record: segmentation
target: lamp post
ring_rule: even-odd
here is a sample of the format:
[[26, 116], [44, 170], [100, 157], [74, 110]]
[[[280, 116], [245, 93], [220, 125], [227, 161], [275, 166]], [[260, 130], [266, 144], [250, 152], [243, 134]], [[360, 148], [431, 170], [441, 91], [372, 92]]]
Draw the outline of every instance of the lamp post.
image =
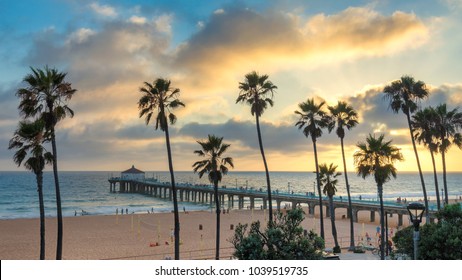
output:
[[414, 227], [414, 234], [413, 238], [414, 244], [414, 260], [417, 260], [418, 252], [418, 242], [420, 239], [420, 234], [419, 227], [422, 220], [423, 215], [425, 211], [425, 206], [420, 203], [415, 202], [408, 204], [407, 209], [410, 215], [410, 218], [412, 223]]

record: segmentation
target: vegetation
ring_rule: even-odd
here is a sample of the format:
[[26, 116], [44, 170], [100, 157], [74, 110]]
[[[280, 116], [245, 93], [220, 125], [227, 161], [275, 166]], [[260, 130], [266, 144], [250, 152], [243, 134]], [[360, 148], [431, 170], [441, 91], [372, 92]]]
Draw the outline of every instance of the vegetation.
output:
[[320, 184], [319, 171], [317, 149], [316, 143], [317, 139], [322, 136], [322, 129], [328, 127], [330, 122], [330, 118], [323, 109], [325, 103], [324, 101], [318, 104], [313, 99], [309, 99], [305, 102], [298, 104], [300, 111], [295, 111], [296, 114], [299, 115], [299, 121], [295, 124], [299, 129], [303, 129], [303, 133], [307, 138], [311, 136], [313, 147], [315, 160], [316, 176], [317, 188], [319, 197], [320, 219], [320, 228], [321, 236], [324, 240], [323, 204]]
[[194, 153], [201, 157], [205, 157], [205, 160], [198, 161], [193, 164], [193, 171], [198, 173], [200, 178], [206, 173], [208, 173], [208, 178], [210, 182], [214, 184], [214, 198], [216, 206], [216, 260], [219, 260], [220, 238], [220, 215], [221, 209], [220, 200], [218, 194], [218, 183], [222, 181], [222, 176], [228, 174], [228, 169], [227, 165], [234, 167], [232, 157], [223, 157], [224, 153], [226, 152], [230, 145], [222, 142], [223, 138], [217, 137], [214, 135], [208, 135], [207, 141], [196, 141], [203, 149], [194, 151]]
[[[380, 135], [377, 139], [375, 136], [369, 135], [366, 140], [366, 142], [361, 142], [356, 146], [360, 149], [354, 153], [354, 159], [357, 174], [363, 178], [370, 176], [374, 176], [375, 181], [377, 185], [377, 189], [380, 203], [380, 213], [381, 237], [385, 236], [384, 210], [383, 199], [383, 185], [393, 177], [396, 178], [397, 173], [394, 164], [397, 161], [401, 161], [403, 157], [399, 149], [391, 144], [392, 141], [384, 142], [384, 135]], [[381, 259], [385, 260], [385, 238], [381, 238]]]
[[19, 167], [22, 163], [26, 169], [32, 171], [36, 177], [38, 197], [39, 197], [40, 225], [40, 259], [45, 260], [45, 216], [43, 192], [43, 172], [46, 164], [53, 162], [53, 155], [44, 148], [43, 144], [46, 139], [45, 136], [45, 126], [43, 120], [39, 119], [34, 122], [22, 121], [19, 123], [18, 127], [9, 143], [9, 149], [16, 149], [13, 160]]
[[[424, 98], [428, 97], [429, 93], [424, 82], [420, 81], [415, 81], [413, 77], [409, 76], [402, 76], [400, 80], [395, 81], [388, 85], [384, 88], [385, 98], [389, 100], [390, 106], [394, 113], [399, 113], [400, 110], [405, 114], [410, 134], [418, 169], [421, 182], [425, 206], [428, 210], [428, 202], [427, 193], [424, 180], [420, 162], [411, 125], [411, 116], [418, 108], [417, 104]], [[429, 216], [427, 210], [426, 219], [429, 223]]]
[[179, 251], [180, 239], [180, 228], [178, 207], [177, 194], [177, 190], [175, 184], [174, 173], [171, 152], [168, 124], [174, 125], [177, 119], [177, 117], [170, 111], [184, 105], [178, 98], [181, 89], [171, 87], [171, 81], [160, 78], [155, 80], [153, 84], [145, 82], [144, 87], [140, 87], [140, 91], [143, 95], [138, 102], [139, 111], [140, 109], [139, 117], [145, 117], [146, 126], [147, 124], [148, 126], [155, 112], [155, 129], [160, 128], [165, 134], [169, 168], [172, 188], [174, 209], [174, 214], [175, 260], [179, 260], [180, 255]]
[[269, 213], [269, 221], [273, 221], [272, 196], [270, 178], [262, 141], [259, 119], [263, 113], [267, 108], [268, 105], [273, 106], [273, 99], [274, 92], [277, 88], [272, 82], [268, 80], [269, 75], [260, 75], [254, 71], [245, 75], [245, 81], [239, 83], [240, 94], [236, 100], [236, 103], [246, 103], [251, 106], [251, 114], [255, 115], [256, 121], [257, 132], [260, 150], [265, 169], [266, 176], [268, 197]]
[[286, 216], [279, 212], [276, 216], [274, 223], [268, 222], [268, 226], [263, 232], [260, 228], [260, 221], [252, 223], [249, 230], [247, 224], [244, 225], [240, 224], [236, 227], [234, 237], [229, 241], [234, 245], [235, 251], [233, 256], [241, 260], [313, 260], [322, 259], [322, 251], [324, 247], [324, 240], [311, 231], [305, 237], [302, 228], [300, 225], [303, 220], [303, 210], [297, 209], [287, 211]]
[[336, 178], [342, 174], [336, 171], [337, 166], [335, 166], [331, 163], [328, 167], [327, 164], [322, 164], [319, 166], [320, 174], [320, 181], [323, 187], [323, 193], [329, 197], [329, 206], [333, 239], [334, 237], [334, 242], [335, 246], [333, 252], [336, 253], [340, 253], [340, 247], [338, 242], [337, 233], [335, 222], [335, 210], [333, 201], [333, 197], [337, 191], [336, 184], [337, 186], [338, 181]]
[[[421, 240], [419, 241], [418, 259], [429, 260], [458, 260], [462, 259], [462, 209], [460, 204], [454, 204], [450, 205], [447, 205], [439, 211], [436, 215], [438, 219], [438, 223], [426, 224], [420, 227], [421, 234], [420, 235]], [[405, 254], [413, 258], [414, 253], [413, 244], [413, 235], [414, 227], [410, 226], [397, 232], [393, 238], [396, 250], [395, 254]]]
[[70, 83], [64, 81], [67, 74], [47, 67], [43, 69], [36, 69], [31, 67], [32, 73], [25, 76], [24, 81], [28, 87], [18, 89], [16, 94], [20, 99], [19, 110], [24, 119], [33, 118], [37, 118], [42, 120], [44, 124], [47, 136], [52, 145], [53, 165], [53, 171], [55, 184], [57, 211], [57, 243], [56, 260], [62, 260], [63, 226], [60, 188], [58, 175], [57, 154], [57, 149], [55, 133], [55, 128], [58, 122], [62, 120], [68, 116], [73, 117], [75, 113], [66, 104], [77, 90], [72, 88]]
[[354, 237], [354, 231], [353, 218], [350, 189], [347, 172], [345, 154], [344, 150], [344, 146], [345, 128], [350, 130], [358, 124], [358, 115], [356, 111], [349, 105], [345, 102], [339, 101], [336, 106], [328, 106], [332, 119], [328, 127], [330, 133], [337, 126], [336, 133], [339, 138], [340, 138], [345, 181], [348, 199], [348, 214], [350, 218], [350, 245], [349, 250], [353, 250], [355, 248]]

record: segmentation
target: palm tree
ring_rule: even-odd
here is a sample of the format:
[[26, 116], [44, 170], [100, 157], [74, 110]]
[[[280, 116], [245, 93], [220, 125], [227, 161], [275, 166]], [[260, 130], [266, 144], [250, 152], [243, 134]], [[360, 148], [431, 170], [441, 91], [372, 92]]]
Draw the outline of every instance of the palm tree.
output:
[[329, 205], [331, 221], [332, 229], [332, 233], [334, 240], [335, 245], [334, 252], [340, 252], [340, 248], [337, 237], [337, 232], [335, 222], [335, 212], [333, 200], [333, 197], [337, 191], [336, 184], [337, 186], [338, 181], [336, 178], [342, 174], [336, 171], [337, 166], [335, 166], [331, 163], [328, 167], [327, 164], [322, 164], [319, 166], [320, 176], [320, 181], [323, 186], [323, 193], [329, 197]]
[[180, 228], [178, 207], [177, 194], [175, 183], [171, 151], [168, 123], [173, 125], [178, 118], [170, 111], [181, 106], [185, 106], [178, 98], [181, 89], [171, 87], [171, 81], [166, 79], [158, 78], [152, 84], [147, 82], [144, 83], [144, 87], [139, 88], [141, 93], [143, 94], [138, 103], [139, 111], [140, 109], [139, 117], [145, 117], [146, 126], [147, 124], [148, 126], [155, 112], [155, 129], [160, 128], [165, 134], [169, 168], [171, 178], [172, 192], [173, 196], [174, 216], [175, 256], [175, 260], [179, 260], [179, 243], [180, 238], [179, 234]]
[[380, 202], [381, 243], [381, 259], [384, 260], [385, 256], [384, 252], [385, 246], [385, 230], [384, 219], [385, 215], [383, 201], [383, 185], [391, 179], [391, 177], [396, 178], [397, 174], [394, 166], [394, 162], [403, 160], [403, 157], [399, 149], [395, 146], [391, 145], [391, 141], [384, 142], [384, 135], [382, 134], [377, 138], [369, 134], [365, 143], [361, 142], [356, 145], [360, 149], [354, 153], [354, 159], [357, 174], [364, 179], [373, 174], [376, 183]]
[[295, 125], [300, 129], [303, 129], [303, 134], [307, 137], [311, 136], [314, 151], [316, 172], [317, 190], [318, 188], [320, 211], [320, 229], [321, 236], [324, 240], [323, 204], [322, 195], [320, 185], [319, 172], [316, 141], [322, 136], [322, 129], [328, 127], [330, 122], [330, 118], [322, 108], [325, 104], [324, 101], [318, 104], [315, 103], [314, 99], [309, 99], [305, 102], [303, 102], [298, 105], [301, 111], [295, 111], [295, 113], [299, 115], [300, 119]]
[[[424, 180], [419, 158], [411, 124], [411, 115], [418, 109], [417, 103], [424, 98], [428, 97], [429, 93], [424, 82], [420, 81], [415, 81], [413, 77], [409, 76], [402, 76], [400, 80], [395, 81], [388, 85], [384, 88], [385, 98], [389, 100], [390, 104], [390, 107], [394, 113], [399, 113], [400, 109], [404, 113], [407, 119], [408, 126], [415, 155], [422, 187], [424, 198], [425, 207], [428, 209], [428, 202], [427, 193]], [[426, 215], [426, 222], [430, 221], [429, 213], [427, 210]]]
[[245, 75], [245, 81], [239, 83], [240, 94], [236, 100], [236, 103], [246, 103], [251, 106], [251, 114], [255, 115], [256, 121], [257, 132], [260, 150], [262, 157], [265, 169], [267, 185], [269, 208], [269, 220], [271, 224], [273, 222], [272, 201], [270, 178], [267, 164], [263, 147], [259, 120], [265, 109], [267, 109], [268, 105], [273, 106], [273, 99], [274, 92], [277, 88], [272, 82], [268, 80], [269, 75], [260, 75], [254, 71]]
[[421, 143], [429, 149], [432, 161], [433, 168], [433, 172], [435, 184], [435, 190], [437, 202], [437, 208], [440, 209], [441, 207], [439, 192], [438, 180], [434, 154], [438, 152], [439, 144], [437, 140], [437, 136], [436, 123], [437, 118], [435, 109], [432, 107], [428, 107], [423, 110], [419, 110], [413, 115], [411, 124], [413, 129], [414, 135], [415, 140], [420, 144]]
[[63, 81], [68, 73], [59, 72], [55, 69], [51, 69], [46, 66], [44, 69], [36, 69], [31, 67], [32, 73], [25, 76], [24, 81], [28, 87], [18, 89], [16, 94], [20, 99], [19, 111], [24, 118], [35, 117], [41, 118], [44, 122], [45, 128], [52, 145], [53, 162], [52, 160], [55, 185], [57, 212], [57, 243], [56, 260], [62, 260], [63, 227], [60, 189], [58, 174], [57, 155], [57, 149], [55, 133], [55, 128], [58, 122], [62, 120], [68, 116], [73, 117], [74, 113], [66, 104], [77, 90], [72, 88], [70, 83]]
[[459, 132], [462, 128], [462, 113], [458, 111], [458, 108], [448, 111], [446, 104], [440, 104], [435, 108], [436, 116], [436, 125], [438, 137], [440, 142], [439, 151], [442, 155], [443, 171], [443, 179], [445, 196], [444, 198], [445, 204], [448, 204], [448, 194], [446, 172], [446, 162], [445, 155], [453, 143], [462, 150], [462, 136], [460, 132]]
[[228, 169], [227, 165], [234, 167], [232, 157], [223, 157], [223, 154], [226, 152], [230, 145], [222, 142], [223, 138], [218, 137], [214, 135], [208, 135], [207, 141], [196, 141], [201, 146], [202, 150], [197, 150], [193, 152], [201, 157], [205, 157], [206, 159], [193, 163], [193, 171], [198, 173], [200, 178], [206, 173], [208, 173], [208, 178], [210, 182], [214, 184], [214, 197], [216, 208], [216, 260], [219, 260], [220, 238], [220, 214], [221, 210], [220, 201], [218, 194], [218, 183], [222, 181], [222, 176], [228, 174]]
[[53, 157], [51, 153], [46, 151], [43, 145], [45, 138], [44, 130], [45, 126], [43, 121], [40, 119], [34, 122], [23, 121], [19, 123], [18, 129], [14, 132], [14, 136], [9, 143], [9, 149], [17, 149], [13, 158], [14, 162], [19, 166], [24, 163], [24, 167], [34, 173], [36, 177], [38, 195], [39, 199], [40, 221], [40, 259], [45, 260], [45, 215], [43, 193], [43, 172], [46, 163], [50, 163], [53, 161]]
[[350, 246], [349, 250], [354, 250], [355, 245], [354, 240], [354, 232], [353, 217], [351, 200], [350, 189], [347, 172], [345, 156], [344, 150], [344, 146], [345, 128], [350, 130], [358, 124], [358, 115], [356, 111], [349, 105], [345, 102], [339, 101], [336, 106], [327, 106], [330, 112], [332, 117], [332, 121], [328, 127], [329, 133], [337, 126], [336, 133], [340, 139], [345, 179], [348, 198], [348, 214], [350, 218]]

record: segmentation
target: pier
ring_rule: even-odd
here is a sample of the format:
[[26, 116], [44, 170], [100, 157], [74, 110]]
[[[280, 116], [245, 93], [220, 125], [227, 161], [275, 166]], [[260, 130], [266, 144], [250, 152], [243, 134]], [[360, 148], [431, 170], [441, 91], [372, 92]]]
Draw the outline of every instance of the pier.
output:
[[[137, 193], [163, 199], [172, 200], [172, 189], [170, 183], [160, 182], [154, 179], [150, 179], [136, 180], [117, 177], [113, 177], [108, 180], [110, 184], [110, 192], [131, 193]], [[267, 209], [268, 203], [266, 188], [256, 190], [252, 188], [241, 187], [237, 188], [219, 187], [218, 194], [220, 200], [220, 204], [223, 208], [232, 209], [234, 208], [241, 209], [245, 208], [246, 201], [250, 210], [255, 208], [256, 203], [260, 204], [262, 209]], [[212, 207], [214, 206], [214, 190], [213, 186], [181, 183], [176, 184], [178, 201], [195, 203], [208, 204]], [[282, 204], [289, 205], [293, 208], [300, 206], [308, 206], [309, 214], [314, 215], [315, 211], [315, 207], [319, 207], [319, 198], [311, 193], [296, 193], [282, 192], [277, 190], [272, 192], [272, 199], [276, 206], [279, 212]], [[358, 222], [358, 211], [366, 211], [370, 212], [370, 221], [375, 222], [375, 213], [380, 211], [380, 206], [378, 201], [352, 199], [352, 207], [353, 221]], [[386, 215], [398, 215], [398, 224], [400, 227], [403, 223], [403, 215], [409, 215], [405, 204], [394, 202], [384, 201], [384, 207]], [[348, 201], [346, 198], [334, 197], [334, 211], [338, 208], [348, 208]], [[329, 207], [327, 197], [323, 197], [323, 206], [326, 210], [326, 217], [329, 217]], [[430, 211], [432, 217], [435, 211]]]

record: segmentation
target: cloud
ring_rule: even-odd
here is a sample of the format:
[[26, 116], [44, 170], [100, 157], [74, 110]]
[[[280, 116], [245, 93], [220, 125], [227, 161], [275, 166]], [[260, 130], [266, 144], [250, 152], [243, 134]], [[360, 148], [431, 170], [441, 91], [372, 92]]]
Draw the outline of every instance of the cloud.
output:
[[70, 34], [67, 39], [66, 44], [79, 44], [83, 43], [88, 40], [89, 37], [96, 34], [96, 32], [91, 29], [87, 28], [81, 28], [76, 31]]
[[130, 16], [129, 22], [136, 24], [138, 24], [142, 25], [146, 23], [147, 21], [148, 20], [144, 17], [136, 16], [132, 16], [131, 18]]
[[224, 14], [225, 13], [224, 9], [218, 9], [214, 11], [213, 14], [217, 15], [220, 14]]
[[95, 2], [93, 4], [92, 2], [89, 6], [94, 12], [102, 16], [107, 17], [113, 17], [117, 16], [117, 12], [116, 12], [115, 8], [108, 5], [100, 5], [99, 3]]
[[[141, 81], [152, 73], [153, 68], [160, 74], [160, 69], [165, 69], [167, 55], [166, 51], [170, 43], [170, 36], [157, 30], [158, 24], [141, 24], [124, 21], [114, 21], [103, 25], [101, 30], [96, 31], [88, 28], [82, 28], [70, 32], [70, 34], [60, 33], [54, 30], [48, 30], [35, 35], [33, 47], [24, 60], [26, 65], [54, 65], [60, 68], [67, 68], [74, 83], [78, 84], [81, 89], [97, 90], [119, 82], [128, 82], [134, 80]], [[160, 15], [161, 22], [165, 22]], [[161, 64], [164, 67], [156, 67]]]
[[172, 15], [165, 15], [165, 14], [160, 16], [154, 21], [155, 23], [156, 29], [160, 32], [168, 34], [172, 33], [171, 32], [172, 27], [171, 24], [173, 17]]
[[[293, 14], [271, 11], [260, 13], [251, 10], [238, 7], [232, 7], [223, 12], [212, 14], [208, 22], [193, 36], [184, 44], [179, 47], [176, 61], [176, 65], [184, 68], [197, 78], [196, 82], [202, 82], [204, 77], [228, 76], [234, 72], [248, 71], [257, 68], [269, 71], [277, 66], [278, 70], [289, 69], [295, 65], [307, 67], [313, 67], [330, 63], [335, 63], [358, 58], [383, 56], [421, 46], [428, 40], [430, 31], [423, 21], [415, 15], [398, 11], [388, 16], [383, 15], [369, 8], [349, 8], [336, 14], [331, 15], [319, 14], [307, 19]], [[217, 78], [213, 82], [221, 83], [221, 79]]]

